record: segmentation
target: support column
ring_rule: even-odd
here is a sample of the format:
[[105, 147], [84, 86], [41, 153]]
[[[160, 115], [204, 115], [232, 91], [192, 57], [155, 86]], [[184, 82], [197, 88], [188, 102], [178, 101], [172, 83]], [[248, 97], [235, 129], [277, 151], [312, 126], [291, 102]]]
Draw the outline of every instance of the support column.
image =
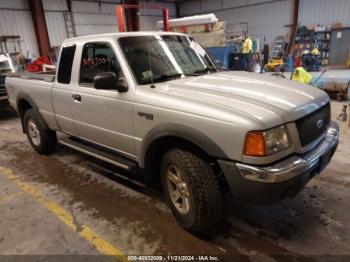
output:
[[46, 24], [45, 16], [43, 7], [42, 0], [28, 0], [29, 6], [31, 13], [35, 32], [39, 50], [40, 55], [47, 55], [51, 52], [51, 48], [49, 38], [48, 32]]
[[170, 31], [169, 26], [169, 14], [168, 9], [164, 8], [162, 9], [163, 19], [163, 30], [166, 31]]
[[175, 1], [175, 8], [176, 14], [176, 18], [180, 18], [181, 14], [180, 13], [180, 3], [177, 1]]
[[292, 49], [292, 47], [294, 43], [295, 38], [298, 24], [298, 20], [299, 4], [299, 0], [294, 0], [293, 11], [292, 16], [293, 14], [293, 21], [291, 29], [290, 43], [288, 52], [290, 53]]
[[[138, 12], [139, 14], [139, 9], [133, 8], [127, 8], [125, 9], [126, 23], [127, 31], [139, 31], [139, 17]], [[125, 0], [126, 4], [134, 5], [138, 5], [139, 4], [139, 0]]]

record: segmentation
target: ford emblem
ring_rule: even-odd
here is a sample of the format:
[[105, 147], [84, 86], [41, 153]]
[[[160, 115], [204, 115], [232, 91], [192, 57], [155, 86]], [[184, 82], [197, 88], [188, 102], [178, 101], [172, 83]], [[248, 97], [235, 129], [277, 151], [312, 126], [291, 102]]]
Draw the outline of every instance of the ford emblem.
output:
[[321, 129], [324, 125], [324, 121], [321, 119], [317, 121], [316, 124], [318, 129]]

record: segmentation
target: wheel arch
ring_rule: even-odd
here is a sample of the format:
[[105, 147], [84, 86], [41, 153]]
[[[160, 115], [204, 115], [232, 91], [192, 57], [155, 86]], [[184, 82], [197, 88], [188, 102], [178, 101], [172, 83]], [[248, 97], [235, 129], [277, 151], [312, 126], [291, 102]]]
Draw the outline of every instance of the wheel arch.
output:
[[139, 160], [139, 166], [145, 169], [147, 176], [147, 183], [158, 188], [160, 166], [163, 155], [172, 148], [177, 148], [186, 150], [195, 153], [210, 162], [214, 162], [217, 159], [226, 159], [227, 157], [221, 148], [211, 139], [200, 131], [197, 130], [191, 127], [175, 124], [168, 124], [166, 125], [160, 126], [152, 130], [144, 139]]
[[47, 125], [40, 113], [38, 107], [33, 100], [28, 94], [24, 93], [19, 93], [16, 101], [17, 109], [19, 116], [21, 120], [22, 127], [23, 133], [25, 133], [24, 120], [24, 116], [25, 112], [29, 109], [32, 109], [36, 111], [38, 115], [41, 119], [42, 123], [44, 123], [44, 124], [47, 129]]

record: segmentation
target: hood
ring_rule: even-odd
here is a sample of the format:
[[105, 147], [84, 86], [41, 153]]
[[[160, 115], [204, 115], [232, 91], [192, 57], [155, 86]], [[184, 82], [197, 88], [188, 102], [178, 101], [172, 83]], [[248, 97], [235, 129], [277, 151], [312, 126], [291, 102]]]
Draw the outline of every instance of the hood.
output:
[[242, 114], [248, 115], [263, 123], [266, 128], [272, 127], [281, 124], [281, 122], [290, 122], [302, 117], [312, 112], [328, 102], [329, 98], [327, 94], [317, 88], [290, 80], [274, 76], [243, 72], [224, 72], [216, 73], [195, 77], [188, 77], [164, 83], [161, 87], [158, 83], [158, 91], [170, 95], [173, 99], [177, 97], [195, 104], [207, 105], [212, 108], [223, 110], [228, 113], [232, 111], [238, 111]]

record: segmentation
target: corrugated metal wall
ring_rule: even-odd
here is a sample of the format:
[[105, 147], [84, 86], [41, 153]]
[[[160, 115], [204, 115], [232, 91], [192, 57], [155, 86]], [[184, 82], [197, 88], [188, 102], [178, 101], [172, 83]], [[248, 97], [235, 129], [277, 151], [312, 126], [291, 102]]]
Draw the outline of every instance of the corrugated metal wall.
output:
[[[108, 33], [117, 31], [116, 19], [114, 13], [115, 4], [121, 3], [119, 0], [111, 1], [109, 2], [116, 2], [111, 4], [82, 1], [76, 1], [72, 0], [72, 11], [74, 19], [76, 32], [77, 36], [92, 34]], [[64, 39], [68, 37], [65, 21], [64, 11], [65, 12], [69, 11], [65, 0], [43, 0], [45, 14], [51, 45], [56, 46], [60, 45]]]
[[[115, 5], [121, 2], [120, 0], [108, 1], [112, 4], [104, 3], [77, 1], [72, 0], [72, 8], [74, 19], [76, 32], [78, 36], [93, 34], [117, 32], [117, 25], [115, 13]], [[51, 44], [56, 45], [67, 37], [63, 16], [63, 12], [60, 16], [58, 12], [68, 11], [65, 0], [43, 0], [44, 2], [45, 15], [47, 20]], [[156, 30], [156, 21], [162, 19], [162, 15], [161, 10], [140, 9], [140, 30]], [[160, 3], [153, 0], [152, 4], [156, 4], [168, 7], [170, 17], [175, 17], [175, 5], [172, 3]], [[144, 1], [140, 1], [141, 7]]]
[[55, 47], [60, 46], [63, 40], [67, 38], [67, 30], [66, 32], [64, 17], [63, 12], [56, 11], [45, 11], [45, 17], [48, 30], [51, 47]]
[[[180, 12], [181, 16], [206, 13], [215, 13], [218, 18], [222, 21], [226, 21], [228, 25], [232, 25], [246, 23], [248, 24], [248, 31], [250, 35], [261, 40], [261, 45], [264, 45], [264, 39], [267, 44], [272, 44], [278, 35], [289, 35], [290, 31], [290, 27], [288, 27], [292, 22], [292, 0], [269, 1], [265, 0], [240, 0], [234, 1], [226, 0], [220, 1], [198, 0], [184, 3], [180, 5]], [[241, 26], [246, 29], [244, 25]]]
[[[286, 27], [292, 23], [292, 16], [293, 0], [233, 0], [223, 0], [219, 1], [205, 0], [195, 0], [186, 2], [180, 4], [180, 16], [186, 16], [214, 12], [220, 20], [225, 21], [229, 24], [233, 24], [248, 23], [248, 30], [251, 35], [264, 41], [264, 37], [267, 43], [273, 43], [277, 35], [289, 35], [290, 31], [290, 27]], [[316, 24], [326, 25], [341, 21], [343, 27], [350, 27], [350, 0], [300, 0], [299, 15], [299, 25], [318, 25]]]
[[[26, 0], [2, 0], [0, 3], [0, 35], [19, 35], [21, 38], [20, 46], [22, 51], [25, 55], [28, 53], [29, 57], [38, 57], [38, 48], [31, 16]], [[9, 51], [13, 51], [13, 46], [9, 45]]]
[[[26, 55], [29, 50], [29, 57], [32, 58], [38, 57], [39, 53], [30, 11], [26, 0], [2, 0], [0, 3], [0, 35], [21, 35], [21, 46], [22, 52]], [[60, 45], [62, 41], [66, 38], [66, 30], [64, 24], [64, 20], [62, 11], [67, 9], [65, 0], [43, 0], [43, 4], [45, 12], [45, 16], [47, 24], [51, 46], [55, 46]]]
[[325, 25], [331, 24], [337, 22], [341, 22], [343, 27], [350, 27], [350, 0], [300, 0], [299, 15], [299, 25], [316, 25], [318, 24]]
[[[22, 40], [21, 45], [22, 50], [25, 54], [29, 49], [29, 56], [33, 58], [38, 56], [38, 49], [33, 25], [28, 5], [26, 0], [0, 0], [0, 35], [20, 35]], [[114, 10], [116, 4], [120, 3], [120, 0], [107, 0], [112, 3], [102, 3], [83, 1], [72, 1], [72, 9], [75, 22], [76, 32], [78, 36], [91, 34], [95, 34], [117, 32], [117, 24]], [[67, 38], [67, 32], [65, 24], [64, 13], [68, 11], [66, 0], [43, 0], [46, 21], [49, 34], [50, 43], [52, 47], [59, 46], [63, 40]], [[156, 21], [162, 19], [161, 10], [146, 10], [140, 9], [140, 30], [156, 30]], [[167, 6], [171, 17], [175, 17], [175, 6], [171, 3], [160, 3], [154, 0], [151, 4], [157, 4]]]
[[[285, 26], [292, 24], [292, 0], [223, 0], [219, 1], [207, 0], [195, 0], [180, 4], [180, 12], [182, 16], [213, 12], [222, 20], [230, 24], [248, 23], [248, 31], [254, 37], [260, 38], [263, 45], [264, 37], [267, 43], [273, 43], [276, 36], [289, 34], [290, 28]], [[0, 35], [20, 35], [22, 40], [21, 47], [25, 54], [28, 50], [30, 58], [38, 56], [38, 49], [30, 13], [26, 0], [0, 0]], [[81, 35], [112, 32], [117, 32], [117, 27], [113, 6], [121, 1], [115, 0], [110, 4], [104, 3], [73, 1], [73, 10], [77, 34]], [[300, 0], [299, 17], [299, 25], [328, 24], [340, 21], [344, 27], [350, 27], [350, 0]], [[43, 0], [44, 7], [51, 46], [58, 46], [67, 36], [63, 13], [68, 10], [65, 0]], [[156, 21], [162, 19], [161, 11], [140, 9], [140, 30], [156, 30]], [[153, 4], [167, 5], [171, 17], [175, 17], [175, 6], [171, 3], [160, 3], [152, 0]]]
[[[96, 34], [116, 32], [118, 31], [115, 14], [114, 13], [115, 4], [111, 4], [101, 3], [103, 4], [73, 1], [72, 6], [73, 13], [76, 31], [78, 36], [92, 34]], [[120, 3], [120, 1], [112, 1], [116, 3]]]
[[65, 22], [63, 13], [68, 10], [67, 3], [66, 5], [66, 0], [43, 0], [43, 5], [45, 12], [45, 17], [51, 46], [53, 47], [60, 46], [63, 40], [67, 38], [67, 31], [65, 26]]
[[[99, 6], [98, 3], [92, 3], [73, 1], [73, 7], [72, 5], [76, 27], [77, 35], [82, 35], [98, 33], [105, 33], [116, 32], [118, 31], [115, 13], [115, 5], [121, 1], [115, 0], [115, 4], [109, 4], [103, 3]], [[162, 15], [161, 10], [145, 9], [141, 8], [139, 12], [140, 30], [156, 30], [156, 21], [162, 19]], [[175, 5], [172, 3], [161, 3], [156, 1], [152, 1], [152, 4], [157, 5], [164, 6], [168, 8], [170, 17], [175, 17]], [[141, 6], [146, 1], [140, 1]]]

